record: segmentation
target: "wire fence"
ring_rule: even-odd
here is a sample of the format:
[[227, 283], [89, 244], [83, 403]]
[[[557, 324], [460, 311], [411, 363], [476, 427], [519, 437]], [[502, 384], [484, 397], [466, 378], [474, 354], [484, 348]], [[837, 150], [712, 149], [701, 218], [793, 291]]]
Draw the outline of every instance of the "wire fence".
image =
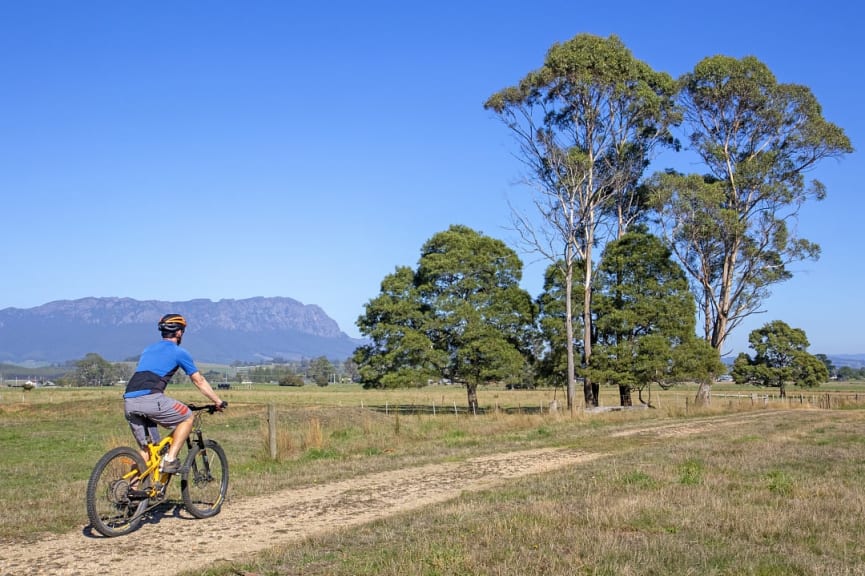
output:
[[782, 397], [779, 393], [761, 393], [739, 394], [714, 393], [710, 396], [714, 399], [724, 399], [732, 403], [749, 403], [754, 406], [760, 405], [778, 407], [807, 407], [823, 409], [836, 409], [857, 406], [861, 406], [865, 401], [865, 393], [845, 393], [831, 392], [833, 393], [789, 394]]
[[558, 404], [554, 401], [535, 405], [501, 406], [497, 405], [491, 406], [479, 406], [475, 408], [470, 408], [466, 405], [461, 405], [455, 402], [448, 404], [444, 403], [440, 404], [433, 403], [429, 404], [366, 404], [362, 402], [360, 407], [385, 414], [442, 416], [447, 415], [483, 415], [493, 413], [520, 414], [543, 414], [554, 413], [558, 411]]
[[[779, 394], [761, 393], [712, 393], [711, 398], [716, 402], [726, 402], [732, 405], [759, 407], [790, 408], [803, 407], [823, 409], [840, 409], [848, 407], [861, 406], [865, 403], [865, 393], [835, 393], [789, 394], [783, 397]], [[555, 414], [562, 409], [555, 400], [551, 402], [541, 402], [535, 405], [530, 404], [514, 406], [479, 406], [473, 409], [464, 404], [453, 403], [409, 404], [365, 404], [361, 402], [362, 408], [386, 414], [443, 416], [450, 415], [483, 415], [493, 413], [516, 414]], [[644, 409], [648, 407], [644, 404], [624, 407], [611, 405], [585, 409], [586, 412], [602, 412], [632, 409]], [[693, 405], [693, 398], [687, 395], [684, 400], [686, 409]]]

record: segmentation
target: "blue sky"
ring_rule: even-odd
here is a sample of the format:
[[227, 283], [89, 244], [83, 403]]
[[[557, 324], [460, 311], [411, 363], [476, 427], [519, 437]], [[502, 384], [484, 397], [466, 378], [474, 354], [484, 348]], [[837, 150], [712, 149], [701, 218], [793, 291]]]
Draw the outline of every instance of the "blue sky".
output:
[[[807, 332], [813, 353], [865, 353], [862, 261], [865, 169], [861, 149], [865, 146], [863, 8], [854, 2], [725, 2], [722, 11], [690, 2], [450, 1], [418, 3], [402, 1], [335, 2], [239, 1], [144, 2], [32, 0], [0, 3], [0, 185], [2, 212], [0, 307], [31, 308], [54, 300], [109, 296], [176, 301], [281, 295], [321, 307], [351, 336], [360, 336], [354, 323], [385, 277], [400, 265], [416, 266], [422, 243], [452, 224], [464, 224], [516, 247], [508, 202], [520, 207], [526, 196], [512, 136], [482, 105], [486, 98], [540, 66], [548, 48], [577, 34], [618, 35], [637, 57], [674, 77], [691, 70], [700, 59], [717, 54], [758, 57], [783, 81], [809, 86], [823, 106], [824, 116], [844, 129], [858, 151], [838, 161], [827, 160], [809, 175], [827, 184], [827, 200], [804, 207], [798, 233], [822, 246], [822, 259], [795, 265], [795, 278], [775, 289], [762, 314], [748, 319], [730, 338], [731, 352], [746, 351], [749, 331], [777, 318]], [[537, 296], [545, 263], [521, 252], [525, 265], [523, 287]]]

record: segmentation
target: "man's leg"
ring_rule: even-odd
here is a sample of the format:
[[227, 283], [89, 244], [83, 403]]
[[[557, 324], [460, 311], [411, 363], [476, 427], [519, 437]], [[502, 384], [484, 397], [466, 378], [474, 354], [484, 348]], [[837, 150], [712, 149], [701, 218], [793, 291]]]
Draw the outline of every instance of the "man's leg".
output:
[[193, 418], [189, 418], [176, 426], [171, 434], [173, 438], [168, 452], [165, 458], [170, 461], [176, 459], [178, 454], [189, 435], [193, 426]]

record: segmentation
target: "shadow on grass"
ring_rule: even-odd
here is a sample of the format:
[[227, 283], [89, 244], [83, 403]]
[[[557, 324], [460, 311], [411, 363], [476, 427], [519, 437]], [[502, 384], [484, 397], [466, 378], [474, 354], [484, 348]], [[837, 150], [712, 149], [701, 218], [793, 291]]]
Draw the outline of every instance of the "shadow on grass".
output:
[[381, 413], [389, 414], [412, 415], [424, 414], [429, 415], [483, 415], [495, 413], [514, 414], [546, 414], [551, 411], [547, 408], [539, 406], [499, 407], [494, 408], [484, 407], [479, 407], [475, 410], [469, 410], [468, 406], [450, 405], [396, 404], [388, 404], [384, 405], [365, 405], [364, 408]]

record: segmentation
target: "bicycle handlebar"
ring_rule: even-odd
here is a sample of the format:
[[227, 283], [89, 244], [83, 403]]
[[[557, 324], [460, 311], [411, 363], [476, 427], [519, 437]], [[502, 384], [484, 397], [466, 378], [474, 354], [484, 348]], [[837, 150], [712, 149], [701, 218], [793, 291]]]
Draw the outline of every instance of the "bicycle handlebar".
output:
[[223, 401], [218, 407], [216, 404], [198, 405], [188, 404], [190, 410], [194, 412], [196, 411], [207, 410], [209, 414], [213, 414], [215, 412], [219, 409], [224, 409], [228, 407], [228, 401]]

